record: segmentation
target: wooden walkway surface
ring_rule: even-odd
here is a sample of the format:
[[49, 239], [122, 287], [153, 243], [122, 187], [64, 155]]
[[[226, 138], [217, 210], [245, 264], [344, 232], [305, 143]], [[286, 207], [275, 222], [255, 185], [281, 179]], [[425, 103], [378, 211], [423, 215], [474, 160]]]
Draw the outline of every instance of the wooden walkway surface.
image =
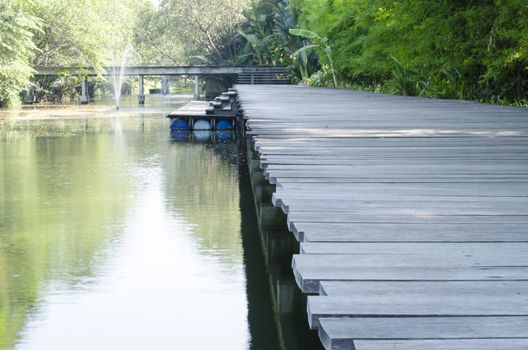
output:
[[257, 86], [239, 85], [238, 89], [245, 116], [266, 178], [278, 187], [271, 200], [287, 214], [289, 228], [300, 242], [300, 254], [293, 256], [292, 266], [299, 287], [309, 295], [307, 309], [310, 326], [317, 329], [325, 349], [393, 350], [528, 350], [528, 109], [479, 104], [469, 102], [405, 97], [328, 89], [316, 89], [294, 86]]

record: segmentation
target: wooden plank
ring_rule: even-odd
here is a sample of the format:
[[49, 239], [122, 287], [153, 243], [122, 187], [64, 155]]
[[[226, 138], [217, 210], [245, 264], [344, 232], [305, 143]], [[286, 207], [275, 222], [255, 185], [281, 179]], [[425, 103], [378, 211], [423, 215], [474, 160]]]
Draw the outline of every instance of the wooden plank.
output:
[[208, 105], [209, 105], [207, 101], [191, 101], [174, 111], [169, 114], [168, 117], [172, 115], [194, 115], [198, 116], [201, 115], [205, 115], [205, 110]]
[[320, 289], [320, 283], [326, 281], [462, 281], [528, 280], [528, 265], [510, 265], [506, 264], [492, 265], [486, 262], [496, 262], [494, 257], [459, 257], [454, 260], [445, 259], [441, 256], [428, 256], [423, 254], [409, 255], [372, 254], [366, 255], [310, 254], [293, 255], [292, 266], [296, 281], [303, 292], [310, 293], [318, 293]]
[[404, 282], [398, 281], [326, 281], [321, 283], [319, 294], [323, 296], [358, 296], [365, 295], [369, 296], [380, 295], [388, 295], [427, 296], [434, 298], [437, 296], [448, 296], [455, 297], [459, 295], [473, 295], [477, 296], [488, 295], [508, 297], [524, 296], [528, 298], [528, 281], [408, 281]]
[[336, 317], [436, 317], [440, 316], [449, 317], [480, 316], [528, 316], [528, 300], [525, 295], [506, 295], [485, 291], [479, 291], [482, 293], [462, 294], [451, 295], [432, 291], [427, 294], [397, 294], [393, 293], [368, 295], [357, 292], [352, 295], [324, 296], [309, 296], [307, 305], [310, 328], [315, 329], [319, 328], [319, 318]]
[[503, 263], [503, 264], [519, 266], [524, 265], [528, 266], [528, 243], [502, 243], [426, 243], [419, 242], [405, 243], [361, 243], [339, 242], [335, 243], [317, 242], [304, 242], [300, 244], [300, 250], [301, 254], [322, 254], [369, 255], [374, 254], [378, 255], [405, 256], [418, 257], [424, 255], [430, 257], [444, 258], [451, 261], [445, 263], [447, 267], [451, 263], [459, 260], [464, 261], [480, 261], [484, 264], [490, 265]]
[[487, 184], [473, 183], [442, 183], [433, 185], [421, 183], [384, 183], [362, 184], [332, 183], [322, 183], [315, 186], [293, 182], [293, 183], [284, 184], [277, 189], [277, 194], [282, 196], [285, 195], [300, 197], [317, 194], [324, 198], [353, 198], [354, 194], [360, 193], [366, 195], [371, 194], [380, 195], [385, 194], [395, 196], [392, 198], [398, 198], [401, 196], [463, 196], [486, 197], [490, 196], [511, 197], [528, 197], [528, 183], [491, 183]]
[[503, 200], [497, 201], [436, 201], [432, 202], [418, 201], [407, 201], [403, 202], [383, 200], [381, 201], [363, 201], [351, 199], [340, 199], [334, 200], [330, 203], [314, 196], [311, 200], [302, 199], [292, 200], [283, 197], [279, 202], [274, 196], [272, 203], [276, 206], [281, 208], [285, 214], [289, 213], [291, 208], [295, 208], [295, 212], [348, 212], [358, 214], [379, 214], [377, 215], [404, 213], [414, 212], [418, 215], [425, 213], [437, 215], [528, 215], [528, 198], [522, 198], [522, 200], [510, 201]]
[[516, 215], [506, 216], [508, 215], [436, 215], [425, 212], [415, 213], [410, 213], [386, 214], [382, 215], [378, 214], [358, 214], [346, 212], [292, 212], [290, 211], [287, 218], [288, 227], [291, 232], [297, 223], [381, 223], [404, 224], [410, 224], [414, 223], [421, 224], [514, 224], [524, 224], [528, 225], [528, 216]]
[[316, 135], [307, 134], [300, 136], [285, 136], [278, 138], [272, 138], [265, 136], [256, 135], [253, 139], [257, 151], [262, 146], [290, 145], [295, 146], [301, 144], [305, 144], [322, 145], [329, 144], [341, 146], [368, 147], [402, 147], [425, 146], [441, 146], [450, 147], [490, 145], [498, 144], [513, 145], [525, 145], [528, 141], [527, 137], [510, 137], [506, 136], [498, 138], [482, 137], [465, 138], [451, 137], [406, 137], [385, 139], [369, 138], [333, 137], [320, 137]]
[[385, 165], [396, 166], [401, 164], [406, 166], [415, 165], [439, 165], [446, 164], [450, 165], [473, 164], [506, 165], [515, 164], [520, 160], [528, 160], [528, 155], [524, 156], [500, 155], [474, 157], [438, 157], [434, 158], [430, 157], [413, 157], [385, 158], [379, 157], [374, 159], [363, 157], [348, 158], [338, 157], [332, 157], [317, 155], [311, 156], [301, 156], [289, 157], [291, 156], [277, 158], [272, 156], [260, 159], [260, 163], [261, 169], [275, 169], [279, 166], [283, 167], [301, 165], [323, 165], [336, 166], [341, 165], [345, 162], [349, 162], [360, 166], [377, 165]]
[[319, 336], [326, 350], [348, 349], [354, 349], [354, 342], [361, 340], [426, 340], [469, 339], [490, 339], [494, 338], [503, 339], [517, 339], [528, 338], [528, 317], [417, 317], [411, 318], [407, 317], [375, 318], [366, 317], [356, 318], [320, 318]]
[[300, 242], [300, 254], [293, 257], [292, 266], [297, 283], [305, 293], [324, 293], [309, 298], [308, 310], [316, 320], [321, 320], [320, 337], [327, 349], [383, 350], [413, 349], [486, 350], [527, 348], [528, 268], [528, 110], [456, 101], [437, 100], [331, 89], [311, 89], [300, 87], [264, 87], [244, 86], [239, 90], [249, 128], [248, 135], [254, 141], [259, 164], [269, 182], [278, 185], [271, 202], [286, 213], [288, 226]]
[[[470, 178], [460, 179], [455, 179], [453, 178], [449, 179], [451, 182], [445, 180], [441, 181], [429, 179], [423, 179], [415, 180], [410, 178], [406, 181], [402, 178], [396, 183], [393, 181], [384, 180], [372, 181], [362, 181], [357, 179], [345, 177], [337, 177], [329, 178], [313, 177], [307, 176], [309, 177], [297, 177], [275, 178], [274, 181], [277, 186], [286, 186], [290, 184], [317, 184], [317, 186], [324, 186], [328, 184], [333, 184], [335, 185], [340, 184], [344, 185], [353, 184], [375, 184], [373, 183], [382, 184], [427, 184], [436, 183], [440, 184], [445, 183], [450, 183], [455, 185], [460, 184], [495, 183], [499, 181], [489, 181], [478, 179], [474, 181]], [[525, 181], [515, 181], [515, 183], [528, 183]], [[502, 184], [507, 184], [512, 183], [507, 181], [503, 181]]]
[[390, 223], [314, 223], [298, 222], [291, 227], [298, 241], [317, 242], [528, 242], [528, 226], [524, 224], [485, 224], [481, 223], [465, 224], [434, 224], [402, 223], [398, 224]]
[[524, 350], [528, 349], [528, 339], [523, 338], [521, 339], [455, 339], [427, 340], [361, 340], [354, 342], [354, 346], [353, 350]]
[[274, 177], [274, 173], [284, 172], [311, 173], [315, 174], [320, 173], [326, 176], [330, 173], [335, 174], [368, 175], [384, 174], [388, 172], [392, 175], [403, 174], [425, 175], [436, 174], [446, 175], [455, 174], [465, 174], [469, 173], [473, 175], [480, 174], [526, 174], [528, 169], [528, 165], [524, 164], [516, 164], [515, 162], [511, 164], [494, 164], [470, 163], [448, 164], [409, 164], [401, 163], [396, 166], [383, 164], [366, 164], [362, 165], [358, 164], [304, 164], [270, 165], [265, 169], [264, 173]]
[[344, 184], [431, 184], [484, 184], [483, 188], [488, 184], [498, 183], [502, 184], [513, 183], [526, 184], [528, 181], [523, 177], [512, 177], [508, 178], [500, 177], [473, 177], [469, 176], [451, 177], [443, 177], [429, 178], [423, 177], [411, 178], [402, 176], [398, 177], [388, 177], [380, 179], [376, 179], [347, 177], [330, 177], [326, 178], [322, 177], [303, 176], [295, 177], [273, 178], [266, 178], [272, 185], [282, 186], [288, 183], [294, 183], [298, 184], [302, 183], [324, 185], [329, 183]]

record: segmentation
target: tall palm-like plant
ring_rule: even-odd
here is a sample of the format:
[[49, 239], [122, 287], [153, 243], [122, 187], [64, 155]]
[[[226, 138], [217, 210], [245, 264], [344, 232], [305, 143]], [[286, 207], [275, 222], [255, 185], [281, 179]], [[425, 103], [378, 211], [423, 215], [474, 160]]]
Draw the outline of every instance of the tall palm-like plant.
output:
[[327, 57], [330, 67], [334, 83], [334, 87], [338, 87], [337, 79], [336, 77], [332, 55], [332, 49], [330, 44], [328, 38], [322, 36], [314, 32], [308, 30], [302, 29], [296, 28], [298, 29], [290, 29], [289, 32], [293, 35], [305, 38], [311, 41], [311, 44], [303, 46], [292, 54], [293, 57], [296, 57], [309, 50], [318, 48], [322, 49]]

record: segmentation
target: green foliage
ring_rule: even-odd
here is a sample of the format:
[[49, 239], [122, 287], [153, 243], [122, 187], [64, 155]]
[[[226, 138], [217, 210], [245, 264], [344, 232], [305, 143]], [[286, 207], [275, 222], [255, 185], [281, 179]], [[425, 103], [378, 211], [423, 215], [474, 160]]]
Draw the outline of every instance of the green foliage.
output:
[[332, 56], [332, 50], [328, 40], [326, 37], [323, 37], [316, 33], [303, 29], [290, 29], [290, 33], [293, 35], [302, 37], [310, 40], [314, 43], [310, 45], [305, 45], [292, 54], [292, 56], [296, 56], [309, 50], [318, 48], [323, 51], [327, 58], [332, 76], [334, 87], [338, 87]]
[[[518, 104], [527, 99], [528, 79], [528, 5], [525, 0], [490, 0], [478, 1], [430, 0], [234, 0], [226, 3], [220, 0], [162, 0], [157, 8], [150, 0], [81, 0], [74, 4], [66, 0], [4, 0], [0, 4], [0, 100], [13, 101], [20, 91], [28, 87], [32, 71], [31, 66], [92, 66], [98, 69], [107, 64], [109, 46], [119, 50], [131, 42], [136, 50], [136, 63], [147, 64], [286, 65], [297, 80], [316, 85], [355, 87], [378, 91], [443, 98], [460, 98]], [[73, 94], [73, 86], [66, 90], [59, 87], [66, 78], [61, 77], [57, 80], [39, 79], [35, 88], [40, 93]]]
[[180, 39], [180, 36], [171, 29], [173, 29], [169, 15], [160, 11], [150, 2], [146, 2], [140, 10], [138, 16], [135, 21], [135, 28], [140, 29], [134, 31], [132, 40], [134, 48], [138, 54], [139, 63], [149, 65], [171, 65], [186, 64], [193, 59], [186, 56], [192, 56], [196, 53], [187, 52], [185, 46]]
[[[480, 1], [426, 0], [417, 1], [405, 0], [294, 0], [293, 7], [301, 12], [299, 23], [301, 28], [318, 34], [332, 43], [333, 56], [337, 78], [341, 85], [381, 86], [384, 91], [448, 98], [466, 98], [480, 100], [504, 99], [508, 101], [519, 101], [526, 97], [528, 82], [526, 78], [528, 63], [528, 6], [524, 0], [492, 0]], [[322, 65], [329, 65], [331, 60], [320, 52], [319, 60]]]
[[335, 82], [334, 82], [332, 73], [330, 67], [327, 65], [322, 65], [321, 68], [305, 80], [306, 85], [316, 87], [324, 87], [333, 86]]
[[286, 0], [262, 0], [253, 3], [244, 13], [245, 20], [241, 25], [239, 32], [240, 36], [244, 39], [237, 55], [239, 59], [237, 63], [245, 65], [249, 64], [268, 65], [302, 65], [302, 62], [297, 62], [289, 56], [302, 44], [302, 40], [289, 34], [289, 29], [296, 27], [296, 14], [292, 12]]
[[39, 19], [32, 15], [32, 11], [35, 4], [32, 0], [5, 0], [0, 3], [0, 106], [4, 103], [10, 104], [17, 102], [19, 92], [30, 85], [30, 78], [33, 72], [31, 65], [31, 60], [36, 49], [33, 39], [35, 32], [39, 32], [41, 23]]
[[[34, 40], [38, 50], [33, 61], [33, 66], [72, 67], [94, 67], [97, 71], [102, 72], [102, 68], [107, 65], [113, 65], [111, 52], [115, 51], [119, 52], [132, 42], [133, 33], [138, 30], [134, 22], [149, 1], [118, 0], [114, 1], [102, 0], [91, 0], [77, 1], [73, 7], [69, 0], [40, 0], [34, 12], [42, 21], [42, 31], [35, 36]], [[78, 84], [67, 84], [79, 79], [69, 79], [65, 77], [57, 77], [53, 79], [40, 78], [36, 81], [37, 95], [41, 98], [45, 97], [50, 100], [50, 96], [75, 95]]]
[[398, 93], [402, 95], [407, 95], [412, 96], [416, 95], [417, 91], [416, 73], [410, 70], [405, 68], [402, 63], [392, 56], [389, 57], [394, 61], [395, 65], [393, 70], [393, 74], [394, 78], [391, 82], [394, 88], [393, 92]]
[[247, 6], [248, 0], [234, 0], [227, 2], [219, 0], [166, 0], [161, 2], [154, 20], [160, 20], [165, 27], [158, 27], [158, 31], [152, 32], [151, 37], [162, 35], [169, 41], [178, 41], [187, 63], [193, 63], [202, 64], [206, 63], [220, 65], [232, 60], [236, 55], [236, 46], [232, 41], [238, 34], [239, 25], [244, 20], [243, 11]]
[[42, 19], [43, 30], [35, 36], [35, 43], [39, 50], [33, 62], [35, 66], [53, 66], [66, 67], [77, 66], [101, 68], [108, 63], [110, 46], [116, 50], [121, 50], [131, 42], [133, 33], [135, 29], [134, 23], [139, 11], [143, 8], [144, 1], [120, 0], [113, 1], [103, 0], [88, 0], [72, 2], [67, 0], [40, 0], [35, 9], [35, 15]]
[[[84, 0], [73, 2], [66, 0], [7, 0], [0, 2], [0, 101], [13, 102], [18, 96], [19, 92], [29, 87], [31, 75], [34, 71], [32, 67], [43, 66], [61, 67], [69, 66], [93, 67], [100, 72], [109, 62], [109, 47], [120, 50], [132, 41], [133, 32], [136, 31], [136, 19], [149, 0]], [[57, 82], [62, 82], [65, 78], [59, 77], [55, 79], [43, 78], [33, 83], [40, 97], [56, 89]], [[75, 94], [74, 88], [67, 89], [63, 87], [61, 93]]]

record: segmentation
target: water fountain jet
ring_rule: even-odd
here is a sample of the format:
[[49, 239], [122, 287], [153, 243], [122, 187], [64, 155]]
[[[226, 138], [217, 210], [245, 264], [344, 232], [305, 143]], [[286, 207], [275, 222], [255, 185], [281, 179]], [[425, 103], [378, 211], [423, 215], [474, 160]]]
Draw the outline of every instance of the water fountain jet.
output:
[[121, 91], [124, 78], [126, 63], [130, 49], [130, 45], [126, 45], [120, 53], [116, 51], [111, 46], [109, 49], [109, 54], [111, 62], [112, 70], [112, 83], [114, 90], [114, 95], [116, 106], [116, 110], [120, 110], [120, 105]]

